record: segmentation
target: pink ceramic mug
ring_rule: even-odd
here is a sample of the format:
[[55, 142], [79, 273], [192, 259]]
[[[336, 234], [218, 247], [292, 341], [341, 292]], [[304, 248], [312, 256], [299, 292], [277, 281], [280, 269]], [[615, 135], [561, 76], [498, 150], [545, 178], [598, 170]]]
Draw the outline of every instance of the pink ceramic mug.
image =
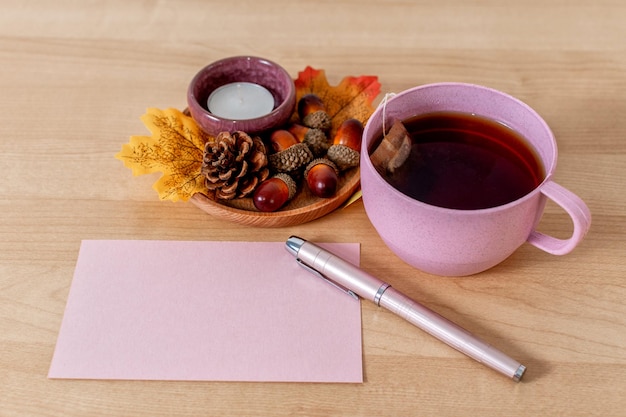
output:
[[[588, 208], [581, 199], [552, 180], [557, 160], [557, 147], [553, 134], [543, 119], [526, 104], [502, 92], [476, 85], [456, 83], [440, 83], [416, 87], [397, 94], [379, 106], [369, 119], [364, 130], [361, 154], [361, 184], [365, 210], [371, 222], [387, 246], [405, 262], [428, 273], [447, 276], [471, 275], [488, 269], [503, 261], [526, 241], [551, 254], [562, 255], [570, 252], [583, 238], [590, 226], [591, 216]], [[486, 209], [462, 210], [437, 207], [411, 198], [391, 186], [375, 169], [368, 155], [368, 149], [382, 136], [383, 120], [387, 130], [397, 120], [405, 120], [414, 116], [439, 111], [451, 111], [477, 114], [504, 123], [522, 135], [535, 150], [545, 169], [545, 177], [539, 186], [524, 196], [510, 203]], [[573, 233], [569, 239], [560, 239], [540, 233], [536, 229], [542, 215], [548, 197], [568, 213], [573, 222]]]

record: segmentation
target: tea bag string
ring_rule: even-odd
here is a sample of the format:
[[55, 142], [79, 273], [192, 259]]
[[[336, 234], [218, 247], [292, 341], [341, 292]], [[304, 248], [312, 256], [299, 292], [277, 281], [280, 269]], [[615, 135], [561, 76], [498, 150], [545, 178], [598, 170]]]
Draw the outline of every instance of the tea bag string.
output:
[[379, 107], [382, 105], [383, 109], [382, 114], [382, 123], [383, 137], [386, 137], [387, 133], [386, 124], [387, 115], [386, 114], [386, 108], [388, 100], [396, 95], [395, 93], [386, 93]]

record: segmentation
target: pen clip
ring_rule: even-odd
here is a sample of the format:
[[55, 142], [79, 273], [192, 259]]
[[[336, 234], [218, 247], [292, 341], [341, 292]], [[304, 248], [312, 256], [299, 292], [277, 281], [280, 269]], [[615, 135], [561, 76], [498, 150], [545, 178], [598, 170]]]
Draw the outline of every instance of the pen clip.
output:
[[351, 296], [357, 300], [359, 300], [358, 295], [352, 291], [338, 284], [324, 276], [324, 275], [315, 269], [307, 265], [299, 259], [297, 257], [296, 260], [300, 266], [301, 266], [305, 269], [318, 277], [322, 279], [331, 285], [340, 290]]

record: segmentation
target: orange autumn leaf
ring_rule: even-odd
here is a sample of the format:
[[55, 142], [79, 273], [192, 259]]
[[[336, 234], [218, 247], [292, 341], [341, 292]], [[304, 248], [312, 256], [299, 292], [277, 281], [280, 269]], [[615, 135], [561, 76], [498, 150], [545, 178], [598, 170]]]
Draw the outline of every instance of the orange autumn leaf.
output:
[[193, 194], [205, 191], [204, 178], [201, 173], [201, 168], [205, 143], [213, 139], [201, 130], [192, 118], [175, 109], [160, 110], [155, 108], [149, 108], [141, 119], [153, 136], [131, 136], [129, 143], [123, 145], [121, 150], [115, 157], [124, 162], [125, 166], [131, 169], [134, 175], [140, 175], [158, 172], [164, 173], [153, 186], [162, 200], [179, 201], [187, 201]]
[[298, 77], [295, 81], [296, 91], [296, 99], [299, 100], [303, 96], [310, 93], [316, 94], [323, 102], [329, 115], [332, 119], [331, 136], [335, 133], [341, 123], [348, 118], [354, 118], [365, 124], [374, 110], [372, 104], [380, 92], [380, 84], [376, 76], [345, 77], [337, 86], [330, 86], [326, 78], [325, 71], [307, 67], [304, 71], [300, 72]]

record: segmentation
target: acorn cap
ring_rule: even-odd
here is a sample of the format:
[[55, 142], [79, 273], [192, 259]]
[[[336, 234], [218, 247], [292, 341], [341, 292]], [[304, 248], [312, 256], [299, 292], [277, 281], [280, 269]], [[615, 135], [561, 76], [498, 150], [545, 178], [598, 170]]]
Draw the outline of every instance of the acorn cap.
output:
[[358, 166], [360, 161], [360, 156], [359, 152], [345, 145], [339, 144], [333, 144], [328, 150], [327, 157], [336, 164], [338, 168], [342, 171], [344, 171], [350, 168]]
[[307, 166], [304, 172], [304, 177], [306, 178], [308, 174], [309, 171], [315, 166], [321, 164], [323, 164], [327, 165], [333, 169], [338, 176], [340, 172], [338, 168], [335, 163], [334, 163], [330, 160], [327, 158], [317, 158], [310, 162]]
[[311, 128], [306, 132], [302, 143], [308, 144], [307, 145], [315, 156], [319, 156], [324, 155], [327, 151], [331, 144], [325, 133], [321, 129]]
[[318, 110], [307, 115], [301, 120], [304, 125], [311, 128], [317, 129], [326, 130], [330, 129], [332, 123], [330, 117], [326, 112], [322, 110]]
[[282, 180], [287, 186], [289, 191], [288, 192], [288, 201], [292, 199], [295, 195], [297, 190], [297, 184], [295, 180], [289, 175], [285, 173], [278, 173], [272, 176], [272, 178], [277, 178]]
[[297, 143], [282, 151], [269, 155], [269, 166], [276, 172], [283, 172], [287, 173], [295, 171], [309, 163], [313, 159], [313, 155], [308, 146], [304, 143]]

